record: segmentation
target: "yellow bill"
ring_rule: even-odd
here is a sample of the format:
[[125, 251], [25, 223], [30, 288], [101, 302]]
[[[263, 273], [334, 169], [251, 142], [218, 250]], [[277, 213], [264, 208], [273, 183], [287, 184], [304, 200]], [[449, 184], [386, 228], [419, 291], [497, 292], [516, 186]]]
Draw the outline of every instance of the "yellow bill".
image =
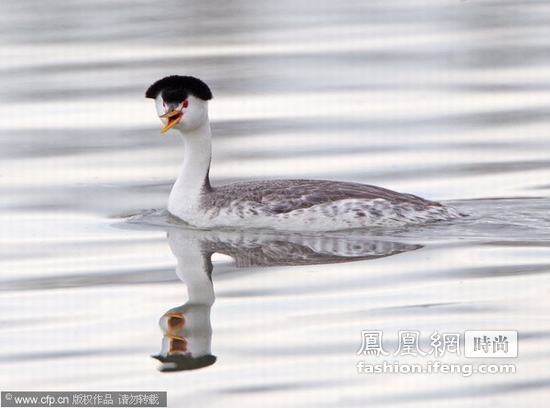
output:
[[165, 133], [177, 124], [180, 123], [183, 114], [181, 111], [176, 110], [169, 112], [159, 117], [162, 119], [167, 119], [167, 121], [163, 128], [161, 129], [161, 133]]

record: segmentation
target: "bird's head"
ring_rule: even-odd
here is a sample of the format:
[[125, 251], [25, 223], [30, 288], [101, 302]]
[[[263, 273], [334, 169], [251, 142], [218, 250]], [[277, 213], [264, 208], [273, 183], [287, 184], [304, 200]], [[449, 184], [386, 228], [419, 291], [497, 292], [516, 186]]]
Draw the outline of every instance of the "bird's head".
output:
[[176, 128], [184, 132], [193, 130], [198, 128], [208, 120], [208, 100], [212, 99], [212, 94], [208, 86], [202, 81], [194, 77], [186, 76], [172, 75], [161, 79], [152, 84], [147, 90], [145, 96], [155, 100], [156, 110], [159, 117], [164, 125], [161, 131], [164, 133], [172, 128]]

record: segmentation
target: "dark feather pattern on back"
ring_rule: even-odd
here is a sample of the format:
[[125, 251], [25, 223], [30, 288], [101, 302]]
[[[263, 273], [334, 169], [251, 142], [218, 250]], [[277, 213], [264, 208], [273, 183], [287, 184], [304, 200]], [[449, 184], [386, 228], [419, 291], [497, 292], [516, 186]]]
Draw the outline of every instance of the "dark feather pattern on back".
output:
[[286, 213], [295, 210], [308, 208], [315, 205], [324, 204], [346, 199], [360, 199], [364, 200], [383, 199], [393, 203], [408, 203], [423, 208], [430, 206], [441, 207], [440, 203], [429, 201], [413, 195], [400, 193], [379, 187], [357, 183], [347, 182], [340, 182], [325, 180], [296, 180], [272, 180], [248, 182], [230, 184], [205, 190], [201, 196], [203, 209], [228, 207], [230, 203], [240, 202], [257, 203], [274, 214]]

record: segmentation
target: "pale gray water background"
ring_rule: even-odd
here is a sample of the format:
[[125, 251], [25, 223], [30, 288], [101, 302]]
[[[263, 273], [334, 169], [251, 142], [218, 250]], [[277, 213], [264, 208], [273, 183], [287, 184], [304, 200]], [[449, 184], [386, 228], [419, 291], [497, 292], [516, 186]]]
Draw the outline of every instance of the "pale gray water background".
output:
[[[20, 1], [0, 3], [0, 256], [0, 387], [4, 390], [167, 390], [170, 407], [235, 406], [481, 406], [546, 406], [550, 393], [550, 249], [550, 80], [550, 3], [542, 1], [274, 1]], [[146, 87], [156, 79], [172, 73], [197, 75], [209, 83], [216, 97], [210, 105], [215, 141], [211, 175], [215, 184], [248, 178], [305, 177], [360, 181], [450, 202], [471, 216], [458, 222], [390, 231], [378, 230], [359, 233], [361, 239], [403, 244], [416, 249], [377, 259], [315, 265], [236, 268], [227, 256], [214, 256], [213, 282], [217, 299], [211, 310], [213, 366], [194, 371], [161, 374], [149, 355], [159, 353], [162, 335], [157, 322], [164, 312], [187, 302], [186, 286], [178, 279], [165, 231], [171, 228], [162, 212], [142, 212], [163, 208], [182, 157], [182, 144], [175, 135], [161, 136], [151, 100], [142, 98]], [[518, 373], [495, 375], [357, 375], [356, 366], [361, 330], [383, 330], [386, 349], [395, 348], [398, 330], [418, 329], [426, 340], [433, 331], [460, 332], [469, 329], [518, 329], [520, 334]], [[340, 239], [345, 244], [356, 235], [306, 239]], [[123, 220], [127, 215], [141, 213], [133, 224]], [[188, 233], [175, 226], [176, 235]]]

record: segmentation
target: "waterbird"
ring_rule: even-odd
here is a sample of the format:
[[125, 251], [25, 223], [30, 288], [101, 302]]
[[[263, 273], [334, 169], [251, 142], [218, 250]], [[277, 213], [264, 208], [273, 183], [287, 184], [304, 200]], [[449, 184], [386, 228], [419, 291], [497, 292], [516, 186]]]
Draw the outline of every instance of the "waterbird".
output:
[[208, 112], [208, 103], [213, 97], [210, 87], [202, 80], [191, 76], [171, 75], [156, 81], [146, 90], [145, 97], [154, 99], [157, 114], [163, 124], [161, 132], [165, 133], [172, 129], [179, 131], [184, 141], [184, 159], [178, 176], [170, 192], [167, 209], [174, 216], [194, 227], [201, 229], [224, 228], [251, 229], [268, 229], [290, 231], [332, 231], [349, 229], [424, 223], [452, 219], [461, 216], [454, 208], [410, 194], [401, 193], [380, 187], [358, 183], [325, 180], [288, 179], [239, 182], [220, 186], [212, 186], [209, 177], [212, 153], [212, 135]]

